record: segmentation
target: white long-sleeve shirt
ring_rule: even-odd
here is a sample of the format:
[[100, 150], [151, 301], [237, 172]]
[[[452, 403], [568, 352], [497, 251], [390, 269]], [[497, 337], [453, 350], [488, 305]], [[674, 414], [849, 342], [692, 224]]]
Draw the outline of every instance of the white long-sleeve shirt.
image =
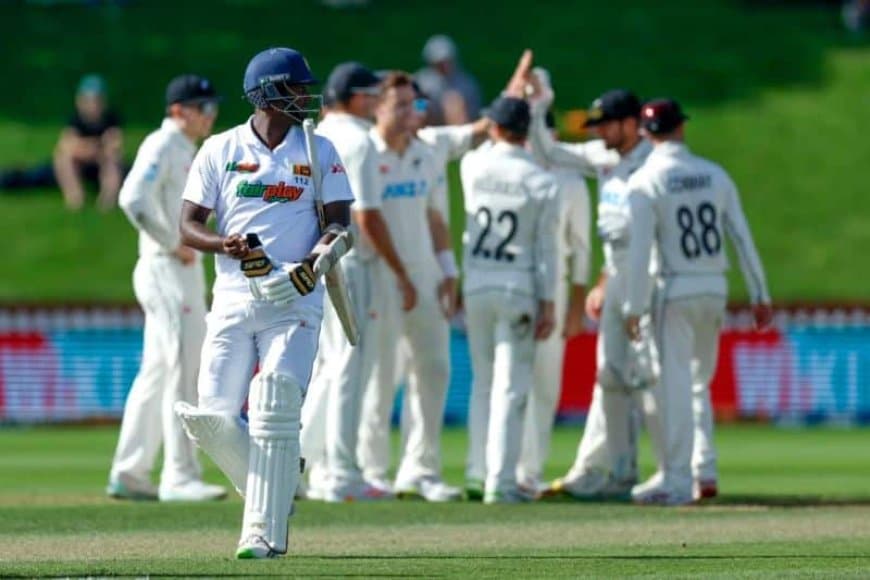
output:
[[628, 224], [629, 216], [627, 182], [630, 176], [642, 165], [652, 149], [651, 144], [645, 140], [640, 141], [630, 152], [623, 156], [606, 148], [603, 141], [595, 140], [583, 143], [562, 143], [554, 140], [544, 121], [544, 112], [534, 106], [529, 136], [529, 140], [535, 155], [551, 167], [571, 169], [584, 175], [598, 178], [598, 208], [597, 229], [604, 246], [605, 269], [609, 275], [615, 275], [618, 270], [624, 269], [629, 235]]
[[733, 241], [753, 303], [768, 303], [770, 299], [762, 266], [743, 211], [735, 184], [724, 170], [713, 162], [692, 154], [684, 144], [668, 141], [656, 146], [644, 166], [633, 175], [629, 181], [630, 219], [629, 272], [627, 298], [622, 308], [626, 315], [639, 315], [645, 310], [649, 279], [637, 273], [647, 272], [652, 246], [657, 248], [660, 262], [659, 275], [665, 283], [665, 299], [699, 295], [727, 296], [725, 273], [728, 267], [725, 245], [725, 234]]
[[417, 131], [417, 137], [425, 144], [429, 146], [434, 158], [434, 162], [439, 169], [433, 195], [434, 206], [440, 211], [446, 224], [450, 218], [448, 194], [447, 165], [449, 161], [458, 159], [471, 149], [472, 144], [473, 128], [472, 123], [458, 126], [438, 126], [426, 127]]
[[179, 225], [182, 203], [182, 194], [197, 147], [181, 130], [175, 120], [165, 117], [159, 129], [149, 134], [140, 146], [132, 168], [124, 182], [119, 195], [119, 205], [139, 232], [139, 256], [145, 256], [170, 254], [177, 249], [180, 243]]
[[460, 170], [465, 199], [466, 227], [463, 235], [464, 255], [464, 293], [471, 294], [487, 289], [500, 289], [527, 295], [539, 300], [553, 300], [557, 281], [557, 262], [560, 258], [556, 246], [559, 206], [559, 191], [556, 179], [534, 160], [534, 156], [521, 147], [501, 142], [490, 145], [486, 144], [463, 157]]

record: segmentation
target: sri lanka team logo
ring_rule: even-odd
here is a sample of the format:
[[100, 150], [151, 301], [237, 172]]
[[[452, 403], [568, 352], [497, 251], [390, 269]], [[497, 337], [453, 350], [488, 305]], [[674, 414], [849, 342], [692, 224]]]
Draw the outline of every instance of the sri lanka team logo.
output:
[[253, 183], [244, 181], [238, 184], [236, 191], [236, 196], [243, 198], [261, 198], [267, 202], [277, 202], [282, 203], [299, 200], [304, 191], [304, 187], [288, 185], [282, 180], [277, 184], [271, 184]]

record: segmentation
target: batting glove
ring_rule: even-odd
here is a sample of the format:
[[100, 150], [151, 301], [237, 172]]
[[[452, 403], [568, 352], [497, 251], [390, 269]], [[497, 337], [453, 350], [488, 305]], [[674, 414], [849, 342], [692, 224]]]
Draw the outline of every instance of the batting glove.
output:
[[309, 294], [316, 288], [317, 280], [311, 262], [307, 261], [287, 264], [272, 274], [262, 278], [253, 278], [248, 282], [253, 282], [251, 289], [256, 298], [258, 293], [262, 299], [277, 305], [287, 305], [294, 301], [298, 298]]

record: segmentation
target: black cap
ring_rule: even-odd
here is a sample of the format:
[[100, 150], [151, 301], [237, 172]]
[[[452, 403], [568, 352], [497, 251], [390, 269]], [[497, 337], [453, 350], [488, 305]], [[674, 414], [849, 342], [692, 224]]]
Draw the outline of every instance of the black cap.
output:
[[653, 134], [664, 134], [672, 132], [680, 126], [689, 117], [683, 113], [681, 106], [676, 100], [670, 99], [658, 99], [647, 102], [643, 105], [641, 113], [641, 126]]
[[377, 94], [380, 80], [372, 70], [357, 62], [346, 62], [336, 66], [330, 74], [327, 80], [324, 95], [328, 102], [347, 102], [355, 94]]
[[528, 133], [531, 117], [528, 103], [522, 99], [511, 97], [498, 97], [483, 114], [497, 125], [524, 137]]
[[641, 105], [640, 101], [636, 95], [630, 91], [623, 89], [615, 89], [606, 92], [594, 100], [587, 113], [587, 119], [584, 124], [585, 127], [591, 127], [612, 120], [618, 120], [640, 116]]
[[169, 105], [177, 103], [196, 103], [208, 101], [217, 101], [221, 99], [217, 93], [212, 83], [207, 78], [192, 74], [185, 74], [173, 78], [168, 85], [166, 91], [166, 104]]

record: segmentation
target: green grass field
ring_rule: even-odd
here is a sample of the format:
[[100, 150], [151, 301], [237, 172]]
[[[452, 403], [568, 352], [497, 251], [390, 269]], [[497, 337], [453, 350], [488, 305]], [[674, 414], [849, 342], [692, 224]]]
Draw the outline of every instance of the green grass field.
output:
[[[534, 47], [539, 62], [552, 71], [560, 111], [586, 106], [600, 91], [615, 86], [630, 86], [645, 97], [671, 95], [681, 99], [692, 117], [687, 136], [696, 151], [722, 162], [742, 189], [745, 208], [767, 269], [772, 294], [777, 301], [867, 300], [863, 278], [848, 273], [868, 269], [869, 257], [853, 249], [870, 246], [870, 206], [864, 181], [870, 118], [865, 101], [870, 87], [870, 52], [865, 39], [853, 38], [841, 29], [836, 8], [815, 2], [700, 0], [582, 2], [554, 0], [532, 6], [521, 0], [482, 0], [473, 4], [452, 0], [433, 2], [374, 1], [365, 9], [334, 11], [312, 1], [287, 3], [276, 0], [191, 0], [183, 2], [130, 2], [123, 7], [42, 6], [18, 1], [0, 3], [0, 39], [8, 56], [0, 66], [10, 88], [0, 94], [0, 167], [48, 160], [61, 123], [71, 112], [73, 87], [83, 73], [100, 72], [108, 78], [112, 98], [128, 122], [127, 154], [131, 157], [143, 136], [160, 122], [164, 84], [175, 74], [193, 70], [212, 77], [227, 97], [217, 124], [223, 129], [244, 120], [249, 109], [240, 97], [242, 72], [249, 57], [265, 46], [288, 44], [303, 50], [321, 78], [338, 62], [356, 58], [376, 68], [419, 68], [421, 46], [428, 35], [441, 31], [454, 35], [468, 69], [477, 75], [489, 100], [501, 89], [523, 47]], [[0, 228], [9, 232], [0, 301], [133, 301], [130, 274], [136, 255], [135, 234], [119, 212], [104, 217], [89, 209], [77, 217], [65, 214], [56, 190], [19, 195], [0, 195]], [[735, 299], [746, 298], [742, 282], [734, 271], [730, 282]], [[463, 223], [454, 179], [454, 234]]]
[[[13, 428], [0, 431], [0, 576], [245, 576], [506, 577], [654, 576], [663, 577], [863, 577], [870, 568], [870, 468], [867, 430], [808, 429], [792, 430], [752, 425], [726, 425], [717, 431], [721, 457], [721, 498], [707, 505], [675, 509], [645, 508], [613, 503], [601, 504], [558, 501], [518, 506], [487, 506], [465, 503], [434, 505], [417, 502], [331, 505], [302, 501], [293, 522], [291, 555], [274, 562], [240, 562], [232, 559], [240, 522], [241, 502], [237, 499], [206, 505], [113, 502], [103, 492], [117, 428]], [[445, 476], [450, 482], [461, 483], [466, 436], [463, 430], [449, 430], [444, 437]], [[572, 461], [580, 429], [563, 427], [556, 432], [548, 476], [558, 476]], [[217, 482], [220, 476], [210, 467], [209, 478]], [[642, 456], [650, 457], [644, 441]]]

